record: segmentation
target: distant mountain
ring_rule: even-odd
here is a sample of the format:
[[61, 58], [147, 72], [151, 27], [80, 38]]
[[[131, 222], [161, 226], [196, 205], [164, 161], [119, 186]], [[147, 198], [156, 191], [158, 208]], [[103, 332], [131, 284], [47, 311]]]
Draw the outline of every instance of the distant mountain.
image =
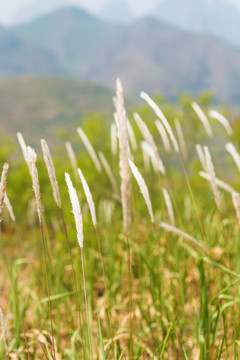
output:
[[[121, 76], [125, 89], [130, 95], [138, 96], [140, 90], [164, 94], [171, 99], [175, 98], [177, 93], [184, 91], [188, 91], [195, 95], [206, 89], [216, 90], [216, 99], [225, 101], [239, 103], [240, 93], [240, 51], [229, 46], [213, 37], [200, 34], [192, 34], [152, 18], [144, 18], [131, 24], [113, 24], [105, 22], [78, 8], [69, 7], [40, 18], [33, 22], [13, 28], [9, 31], [4, 31], [3, 39], [7, 36], [16, 36], [33, 49], [28, 52], [25, 67], [34, 62], [37, 53], [37, 59], [41, 59], [40, 54], [48, 54], [52, 61], [48, 61], [48, 65], [53, 67], [54, 74], [60, 69], [62, 74], [102, 84], [114, 89], [116, 77]], [[17, 69], [22, 57], [17, 54], [13, 57], [11, 48], [6, 48], [0, 54], [13, 62]], [[4, 63], [0, 61], [0, 74], [7, 76], [12, 74], [9, 70], [7, 61]], [[34, 74], [33, 70], [23, 70], [24, 74]], [[39, 74], [38, 68], [35, 74]], [[22, 74], [20, 69], [18, 74]], [[47, 69], [46, 74], [50, 74]]]
[[0, 130], [3, 129], [5, 133], [15, 134], [17, 130], [22, 131], [26, 137], [27, 142], [40, 144], [39, 142], [42, 136], [51, 141], [55, 137], [57, 131], [63, 131], [66, 133], [74, 133], [77, 127], [80, 123], [84, 115], [89, 111], [95, 111], [106, 115], [112, 107], [112, 93], [104, 87], [71, 79], [57, 78], [37, 78], [26, 77], [14, 78], [0, 80]]
[[128, 6], [126, 2], [122, 0], [113, 0], [106, 4], [100, 12], [98, 13], [99, 17], [107, 21], [114, 23], [122, 23], [124, 24], [129, 23], [134, 21], [135, 17], [135, 16]]
[[185, 30], [204, 33], [216, 36], [233, 45], [240, 47], [240, 8], [235, 5], [228, 0], [162, 0], [155, 8], [151, 15], [156, 18], [169, 23]]
[[47, 49], [41, 48], [33, 43], [14, 34], [4, 31], [0, 31], [0, 77], [3, 77], [17, 75], [33, 74], [46, 75], [58, 75], [66, 73], [63, 66], [60, 65], [58, 57], [53, 53]]
[[47, 14], [63, 7], [67, 5], [67, 1], [65, 0], [42, 0], [40, 1], [33, 1], [29, 3], [17, 10], [15, 14], [13, 16], [14, 23], [18, 24], [34, 20], [40, 16]]
[[64, 64], [69, 74], [83, 78], [88, 78], [88, 74], [97, 61], [98, 54], [103, 52], [109, 47], [125, 28], [123, 26], [110, 24], [103, 21], [81, 9], [76, 7], [68, 7], [59, 10], [49, 15], [43, 16], [33, 22], [13, 28], [13, 31], [18, 33], [21, 36], [31, 42], [54, 53]]

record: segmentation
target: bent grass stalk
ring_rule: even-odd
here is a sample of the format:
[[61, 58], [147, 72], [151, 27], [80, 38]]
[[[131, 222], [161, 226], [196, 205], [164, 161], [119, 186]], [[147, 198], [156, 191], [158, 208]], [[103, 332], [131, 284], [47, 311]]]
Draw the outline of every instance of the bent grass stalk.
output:
[[29, 165], [31, 168], [31, 174], [33, 186], [36, 202], [37, 211], [39, 220], [41, 233], [44, 258], [45, 273], [47, 290], [48, 301], [49, 307], [49, 313], [51, 325], [52, 344], [53, 350], [53, 354], [54, 360], [56, 360], [55, 347], [55, 343], [53, 327], [52, 308], [52, 306], [50, 296], [51, 296], [50, 289], [50, 284], [48, 276], [48, 269], [47, 262], [46, 247], [44, 235], [43, 224], [42, 206], [41, 201], [39, 181], [38, 177], [38, 173], [36, 165], [36, 162], [37, 156], [34, 150], [29, 146], [27, 148], [27, 155], [26, 159], [29, 163]]
[[55, 201], [59, 209], [63, 227], [68, 249], [70, 261], [72, 270], [76, 295], [76, 300], [78, 316], [79, 326], [82, 345], [82, 351], [83, 359], [85, 359], [84, 348], [83, 332], [82, 327], [82, 322], [80, 308], [80, 302], [78, 294], [78, 288], [77, 284], [75, 268], [74, 267], [72, 253], [66, 225], [63, 213], [60, 194], [54, 166], [49, 148], [46, 141], [42, 139], [41, 144], [45, 162], [47, 169], [50, 181], [52, 188]]
[[86, 319], [87, 323], [88, 335], [89, 346], [90, 356], [91, 360], [93, 360], [92, 344], [90, 330], [89, 313], [87, 300], [86, 283], [84, 267], [83, 250], [84, 235], [83, 234], [83, 223], [81, 210], [79, 201], [76, 190], [73, 186], [69, 173], [65, 173], [65, 179], [67, 186], [71, 203], [72, 207], [72, 211], [74, 216], [77, 235], [77, 239], [80, 247], [81, 255], [82, 270], [83, 280], [84, 293], [85, 307]]
[[190, 194], [194, 207], [197, 218], [202, 235], [204, 241], [206, 244], [206, 240], [203, 227], [202, 221], [201, 221], [197, 206], [191, 186], [190, 182], [184, 163], [181, 153], [179, 150], [179, 146], [175, 136], [171, 128], [171, 127], [166, 118], [158, 106], [145, 92], [140, 92], [140, 97], [146, 101], [156, 114], [162, 122], [166, 129], [172, 142], [173, 146], [175, 150], [178, 155], [184, 174]]
[[[87, 182], [81, 170], [79, 169], [78, 168], [78, 173], [81, 180], [85, 195], [87, 200], [91, 215], [92, 222], [95, 230], [98, 246], [98, 250], [99, 252], [102, 269], [104, 281], [104, 286], [106, 294], [108, 294], [107, 283], [107, 279], [105, 271], [103, 259], [101, 246], [98, 228], [97, 220], [96, 216], [95, 205], [93, 200], [92, 195]], [[110, 318], [109, 307], [107, 307], [109, 326], [110, 332], [110, 336], [113, 338], [111, 322]]]

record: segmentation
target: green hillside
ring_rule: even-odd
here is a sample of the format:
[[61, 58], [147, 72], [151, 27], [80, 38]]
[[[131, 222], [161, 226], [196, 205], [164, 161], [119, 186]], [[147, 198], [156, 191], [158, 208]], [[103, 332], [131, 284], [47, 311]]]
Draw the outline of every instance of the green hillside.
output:
[[108, 90], [101, 86], [89, 84], [72, 79], [56, 78], [40, 78], [20, 77], [22, 78], [0, 79], [0, 128], [5, 132], [15, 135], [16, 131], [22, 131], [30, 143], [39, 142], [40, 137], [46, 137], [50, 140], [56, 140], [56, 134], [74, 132], [85, 114], [97, 112], [103, 115], [109, 115], [112, 108], [112, 94]]

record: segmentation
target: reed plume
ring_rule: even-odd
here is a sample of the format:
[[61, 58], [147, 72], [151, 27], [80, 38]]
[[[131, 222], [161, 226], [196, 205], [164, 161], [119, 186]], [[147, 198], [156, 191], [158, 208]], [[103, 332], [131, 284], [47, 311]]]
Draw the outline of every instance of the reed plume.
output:
[[164, 198], [170, 222], [172, 226], [175, 226], [175, 221], [173, 209], [171, 200], [168, 192], [166, 188], [163, 188], [162, 190]]
[[49, 313], [51, 324], [52, 343], [54, 360], [56, 360], [55, 347], [55, 342], [53, 328], [52, 311], [52, 307], [50, 297], [50, 285], [48, 277], [48, 271], [47, 262], [46, 247], [44, 235], [43, 224], [43, 217], [41, 200], [40, 189], [38, 174], [37, 168], [36, 165], [37, 156], [34, 150], [34, 149], [29, 146], [27, 146], [26, 160], [29, 164], [30, 170], [31, 168], [31, 174], [36, 203], [37, 211], [38, 216], [40, 225], [42, 241], [43, 251], [44, 257], [45, 271], [47, 291], [48, 300], [49, 308]]
[[95, 151], [91, 143], [86, 135], [83, 130], [79, 127], [78, 129], [77, 127], [77, 131], [84, 144], [90, 155], [93, 161], [98, 172], [101, 172], [101, 165], [98, 159]]
[[207, 146], [204, 146], [205, 162], [206, 160], [207, 171], [211, 178], [211, 179], [210, 183], [212, 188], [216, 204], [219, 211], [221, 214], [221, 203], [220, 194], [218, 190], [218, 186], [217, 185], [215, 172], [213, 164], [211, 157], [211, 155]]
[[208, 114], [210, 117], [219, 121], [225, 129], [228, 135], [231, 136], [233, 133], [233, 131], [229, 122], [222, 114], [215, 110], [210, 110]]
[[169, 153], [171, 152], [171, 148], [169, 139], [166, 131], [164, 127], [160, 121], [160, 120], [157, 119], [155, 122], [155, 124], [160, 134], [163, 144], [164, 147], [166, 152]]
[[175, 126], [179, 142], [180, 147], [182, 152], [183, 157], [186, 161], [187, 155], [187, 150], [186, 143], [185, 141], [183, 132], [181, 124], [179, 120], [180, 119], [175, 119]]
[[[236, 191], [230, 186], [230, 185], [216, 177], [215, 179], [216, 181], [217, 186], [222, 189], [232, 194], [232, 193]], [[201, 171], [200, 170], [199, 174], [201, 177], [209, 181], [209, 182], [211, 181], [211, 177], [208, 173]]]
[[168, 224], [162, 222], [161, 224], [160, 224], [162, 228], [163, 228], [167, 231], [175, 234], [181, 237], [182, 237], [192, 244], [194, 246], [198, 248], [205, 253], [208, 254], [208, 251], [194, 238], [190, 235], [175, 227]]
[[25, 141], [21, 132], [17, 132], [17, 138], [21, 149], [23, 154], [23, 156], [27, 164], [29, 170], [30, 176], [31, 174], [31, 167], [28, 161], [27, 160], [27, 147]]
[[[82, 322], [80, 312], [80, 308], [78, 296], [78, 290], [76, 278], [76, 275], [73, 263], [71, 248], [67, 232], [66, 224], [65, 221], [62, 208], [60, 195], [59, 188], [56, 176], [55, 169], [52, 159], [50, 151], [46, 141], [42, 139], [41, 142], [42, 149], [44, 157], [44, 159], [47, 169], [52, 188], [55, 201], [59, 209], [61, 217], [68, 249], [71, 265], [74, 280], [74, 284], [76, 293], [76, 301], [78, 313], [79, 324], [81, 336], [82, 346], [82, 351], [83, 357], [84, 359], [83, 339], [82, 326]], [[72, 151], [71, 144], [69, 143], [70, 147]], [[73, 152], [73, 156], [74, 158], [74, 154]]]
[[154, 155], [153, 157], [153, 161], [154, 167], [158, 173], [159, 172], [165, 175], [165, 169], [162, 161], [159, 155], [157, 147], [152, 135], [149, 130], [146, 124], [137, 113], [134, 113], [134, 118], [144, 138], [149, 144], [152, 147]]
[[240, 156], [237, 151], [235, 147], [232, 143], [227, 143], [225, 146], [226, 150], [229, 152], [238, 168], [239, 172], [240, 170]]
[[119, 144], [120, 151], [119, 152], [120, 161], [119, 162], [121, 182], [121, 198], [123, 214], [123, 220], [126, 236], [127, 249], [128, 263], [128, 280], [129, 302], [129, 331], [130, 335], [129, 346], [129, 358], [133, 357], [133, 330], [132, 307], [132, 284], [131, 261], [131, 253], [129, 235], [130, 237], [130, 225], [131, 221], [130, 212], [130, 169], [128, 160], [130, 157], [129, 143], [127, 127], [127, 119], [126, 112], [124, 104], [124, 94], [122, 84], [119, 77], [116, 82], [116, 107], [117, 113], [116, 120], [118, 132]]
[[236, 192], [233, 192], [232, 195], [233, 204], [235, 209], [239, 224], [240, 226], [240, 194]]
[[149, 95], [144, 92], [140, 92], [140, 97], [146, 101], [156, 114], [162, 122], [166, 129], [172, 142], [174, 148], [176, 152], [179, 152], [179, 147], [175, 136], [171, 128], [171, 127], [162, 111], [161, 110], [155, 102], [151, 99]]
[[74, 216], [75, 223], [77, 235], [77, 239], [80, 247], [81, 255], [82, 269], [83, 279], [84, 291], [85, 307], [87, 324], [88, 332], [88, 336], [90, 355], [91, 360], [93, 359], [92, 351], [92, 347], [90, 331], [89, 316], [86, 288], [86, 283], [84, 267], [83, 250], [84, 237], [83, 230], [83, 223], [81, 210], [79, 201], [76, 190], [73, 186], [70, 176], [66, 171], [65, 173], [65, 180], [67, 185], [69, 196], [71, 203], [72, 207], [72, 211]]
[[6, 192], [7, 180], [7, 175], [9, 167], [10, 166], [6, 163], [4, 163], [2, 172], [1, 176], [0, 189], [0, 224], [2, 220], [2, 215], [3, 211], [5, 196]]
[[192, 102], [192, 107], [195, 112], [196, 113], [198, 117], [201, 121], [206, 131], [207, 135], [211, 138], [213, 137], [212, 129], [207, 118], [207, 117], [203, 111], [200, 107], [196, 102]]
[[42, 138], [41, 143], [42, 149], [44, 157], [44, 159], [47, 169], [53, 192], [54, 198], [58, 207], [61, 208], [61, 202], [58, 184], [56, 177], [55, 170], [49, 148], [46, 141], [43, 139]]
[[129, 163], [132, 173], [136, 180], [139, 186], [141, 192], [145, 201], [151, 220], [152, 224], [154, 224], [154, 216], [151, 202], [148, 189], [146, 185], [145, 181], [139, 171], [135, 164], [130, 160], [129, 159]]
[[204, 171], [207, 172], [207, 167], [204, 153], [203, 148], [200, 144], [196, 144], [196, 150], [201, 164]]

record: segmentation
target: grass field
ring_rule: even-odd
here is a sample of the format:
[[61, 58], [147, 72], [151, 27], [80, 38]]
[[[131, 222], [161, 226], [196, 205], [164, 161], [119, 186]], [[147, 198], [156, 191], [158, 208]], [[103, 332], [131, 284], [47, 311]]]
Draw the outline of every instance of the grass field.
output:
[[[174, 124], [175, 112], [166, 107], [167, 125], [161, 111], [146, 104], [139, 111], [145, 123], [128, 113], [131, 125], [127, 127], [122, 99], [121, 87], [118, 82], [116, 106], [119, 140], [115, 138], [116, 128], [112, 123], [111, 139], [106, 125], [101, 129], [99, 120], [93, 124], [89, 120], [82, 128], [94, 147], [99, 164], [95, 164], [84, 146], [84, 134], [79, 139], [79, 147], [75, 146], [77, 164], [89, 185], [96, 211], [96, 220], [92, 204], [90, 213], [82, 182], [76, 169], [72, 168], [63, 142], [60, 156], [52, 153], [62, 202], [55, 187], [55, 201], [44, 161], [40, 152], [35, 168], [34, 154], [26, 148], [29, 169], [23, 160], [16, 162], [10, 151], [0, 150], [1, 161], [9, 163], [6, 190], [16, 216], [14, 223], [5, 206], [1, 226], [0, 298], [1, 338], [0, 359], [117, 359], [186, 359], [201, 360], [240, 359], [240, 231], [239, 170], [239, 159], [238, 135], [215, 119], [210, 118], [210, 133], [205, 133], [204, 125], [209, 131], [200, 109], [198, 114], [188, 103], [180, 116], [184, 140]], [[34, 197], [37, 185], [32, 186], [33, 169], [38, 169], [41, 199], [37, 215]], [[70, 190], [75, 206], [73, 210], [65, 180], [65, 172], [69, 173], [76, 191]], [[224, 146], [232, 141], [236, 147], [235, 161]], [[131, 173], [128, 158], [136, 165], [141, 175], [137, 174], [137, 181]], [[0, 217], [4, 194], [4, 175], [3, 171], [0, 195]], [[97, 152], [102, 151], [110, 165], [111, 175], [107, 174], [102, 155]], [[164, 145], [155, 123], [157, 117], [165, 131], [162, 135]], [[202, 144], [202, 158], [197, 157], [196, 143]], [[79, 198], [83, 224], [76, 201], [76, 193]], [[210, 181], [198, 175], [203, 170]], [[141, 96], [153, 106], [147, 97]], [[164, 170], [159, 166], [161, 159]], [[130, 139], [130, 152], [127, 146]]]

